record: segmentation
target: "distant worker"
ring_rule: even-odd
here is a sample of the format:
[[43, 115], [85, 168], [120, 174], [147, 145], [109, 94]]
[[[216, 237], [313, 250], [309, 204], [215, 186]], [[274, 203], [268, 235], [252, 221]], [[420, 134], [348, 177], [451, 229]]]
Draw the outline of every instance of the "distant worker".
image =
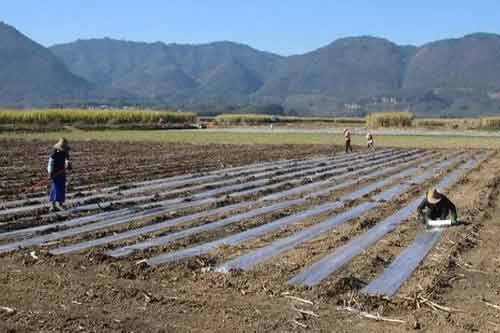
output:
[[351, 141], [351, 133], [349, 129], [347, 128], [344, 129], [345, 148], [345, 153], [352, 152]]
[[66, 170], [71, 170], [71, 164], [69, 158], [69, 154], [70, 148], [68, 142], [65, 138], [61, 138], [53, 147], [53, 151], [48, 160], [48, 171], [51, 182], [51, 188], [49, 196], [49, 200], [51, 203], [51, 211], [55, 211], [64, 209], [63, 205], [66, 198]]
[[451, 213], [451, 224], [457, 224], [457, 211], [455, 206], [444, 194], [440, 193], [437, 188], [432, 188], [427, 192], [426, 196], [417, 208], [419, 216], [422, 222], [427, 225], [429, 220], [433, 221], [438, 220], [446, 220]]
[[367, 147], [372, 150], [376, 149], [374, 147], [374, 140], [372, 134], [369, 132], [368, 131], [366, 135], [367, 143]]

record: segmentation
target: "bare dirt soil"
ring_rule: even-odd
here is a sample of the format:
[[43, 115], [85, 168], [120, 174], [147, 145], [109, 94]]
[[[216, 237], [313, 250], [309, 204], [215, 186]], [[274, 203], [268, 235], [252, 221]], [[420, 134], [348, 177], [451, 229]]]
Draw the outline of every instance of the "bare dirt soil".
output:
[[[494, 331], [500, 329], [500, 292], [498, 272], [500, 268], [497, 252], [500, 228], [498, 195], [500, 180], [496, 173], [500, 165], [500, 157], [495, 155], [470, 173], [448, 192], [448, 196], [457, 204], [463, 225], [447, 229], [443, 238], [403, 287], [395, 298], [390, 300], [361, 296], [357, 292], [384, 269], [423, 228], [413, 217], [318, 286], [310, 288], [289, 286], [286, 281], [303, 268], [363, 232], [419, 195], [444, 175], [439, 175], [421, 186], [417, 186], [394, 202], [385, 203], [381, 208], [365, 214], [325, 235], [304, 244], [248, 271], [217, 273], [211, 268], [239, 252], [243, 252], [316, 223], [321, 218], [316, 218], [247, 243], [237, 248], [224, 247], [210, 254], [177, 263], [151, 268], [132, 259], [119, 260], [105, 257], [99, 248], [72, 255], [50, 256], [45, 249], [31, 249], [0, 255], [0, 331], [5, 332], [273, 332], [317, 331], [326, 332], [399, 332], [418, 330], [432, 332]], [[97, 187], [277, 159], [298, 158], [331, 153], [336, 148], [325, 146], [261, 146], [78, 142], [73, 145], [75, 170], [71, 178], [74, 186]], [[14, 200], [18, 191], [44, 177], [46, 154], [50, 147], [49, 142], [4, 141], [0, 143], [3, 152], [0, 198]], [[281, 215], [277, 213], [257, 218], [244, 225], [237, 225], [225, 230], [173, 243], [168, 249], [178, 249], [271, 221]], [[346, 305], [386, 318], [402, 320], [406, 323], [395, 323], [367, 318], [341, 310]], [[354, 185], [340, 193], [347, 193], [361, 185]], [[322, 201], [333, 200], [340, 194], [336, 193]]]
[[[308, 145], [281, 145], [276, 147], [267, 145], [198, 145], [179, 143], [79, 141], [70, 143], [72, 147], [71, 158], [75, 170], [69, 175], [68, 192], [79, 190], [146, 180], [224, 168], [272, 160], [299, 158], [321, 154], [332, 154], [339, 148], [334, 146]], [[0, 169], [1, 173], [0, 182], [0, 200], [13, 200], [46, 192], [46, 186], [34, 191], [29, 191], [31, 187], [46, 177], [47, 160], [54, 142], [13, 140], [0, 140]]]

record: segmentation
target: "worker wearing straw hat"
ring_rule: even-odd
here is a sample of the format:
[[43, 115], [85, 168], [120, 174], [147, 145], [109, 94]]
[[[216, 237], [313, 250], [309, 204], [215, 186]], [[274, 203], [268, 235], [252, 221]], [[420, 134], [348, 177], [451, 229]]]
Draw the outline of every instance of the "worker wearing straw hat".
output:
[[54, 146], [48, 162], [48, 171], [51, 182], [51, 188], [49, 196], [49, 199], [52, 205], [51, 207], [51, 211], [62, 210], [66, 197], [66, 170], [71, 170], [71, 164], [69, 158], [69, 154], [70, 148], [68, 142], [65, 138], [61, 138]]
[[374, 144], [374, 140], [372, 134], [369, 132], [368, 131], [366, 135], [367, 143], [367, 147], [372, 150], [375, 150]]
[[345, 153], [352, 152], [351, 141], [351, 133], [349, 129], [347, 128], [345, 128], [343, 134], [344, 132], [345, 146]]
[[451, 213], [451, 223], [456, 225], [457, 221], [457, 211], [455, 205], [442, 193], [438, 189], [433, 187], [427, 192], [426, 196], [417, 208], [420, 217], [425, 224], [430, 220], [445, 220]]

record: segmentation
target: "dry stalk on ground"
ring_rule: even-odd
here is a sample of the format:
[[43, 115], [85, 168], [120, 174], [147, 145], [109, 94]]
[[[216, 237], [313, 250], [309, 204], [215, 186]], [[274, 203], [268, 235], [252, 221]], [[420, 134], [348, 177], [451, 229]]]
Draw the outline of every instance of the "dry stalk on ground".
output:
[[1, 306], [0, 305], [0, 310], [1, 310], [9, 314], [11, 314], [15, 312], [15, 309], [9, 307]]
[[287, 295], [285, 297], [298, 302], [304, 303], [309, 305], [313, 305], [315, 304], [311, 301], [301, 298], [295, 296]]
[[346, 311], [348, 312], [357, 314], [364, 318], [371, 319], [378, 321], [382, 321], [396, 323], [404, 324], [407, 322], [405, 321], [381, 316], [379, 313], [375, 314], [371, 314], [367, 312], [353, 308], [349, 306], [345, 306], [343, 307], [337, 307], [338, 312], [339, 311]]
[[497, 305], [489, 302], [484, 299], [483, 299], [480, 301], [488, 306], [493, 308], [497, 310], [500, 310], [500, 306]]
[[448, 313], [461, 312], [465, 312], [465, 311], [458, 309], [456, 309], [440, 305], [428, 299], [428, 295], [427, 297], [422, 296], [417, 293], [414, 297], [409, 297], [407, 296], [401, 297], [402, 299], [412, 301], [415, 305], [418, 310], [422, 306], [420, 305], [425, 305], [435, 311], [443, 311]]

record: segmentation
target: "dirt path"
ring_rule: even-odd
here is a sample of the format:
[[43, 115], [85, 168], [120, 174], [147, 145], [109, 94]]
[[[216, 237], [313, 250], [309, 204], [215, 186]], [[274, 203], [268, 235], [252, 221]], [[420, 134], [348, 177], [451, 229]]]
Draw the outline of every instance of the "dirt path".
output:
[[[370, 129], [370, 133], [374, 135], [386, 135], [409, 136], [449, 136], [472, 137], [500, 137], [500, 132], [473, 130], [446, 130], [438, 129], [434, 130], [422, 128], [406, 128], [402, 129], [396, 128], [389, 128], [385, 129]], [[308, 127], [299, 127], [275, 125], [272, 129], [268, 126], [241, 127], [223, 128], [216, 128], [204, 129], [205, 132], [255, 133], [316, 133], [339, 134], [343, 133], [343, 127], [333, 127], [329, 124], [322, 128], [316, 128], [312, 126]], [[366, 126], [356, 126], [351, 128], [352, 135], [365, 135], [367, 131]], [[189, 131], [200, 131], [198, 130], [186, 130]]]

